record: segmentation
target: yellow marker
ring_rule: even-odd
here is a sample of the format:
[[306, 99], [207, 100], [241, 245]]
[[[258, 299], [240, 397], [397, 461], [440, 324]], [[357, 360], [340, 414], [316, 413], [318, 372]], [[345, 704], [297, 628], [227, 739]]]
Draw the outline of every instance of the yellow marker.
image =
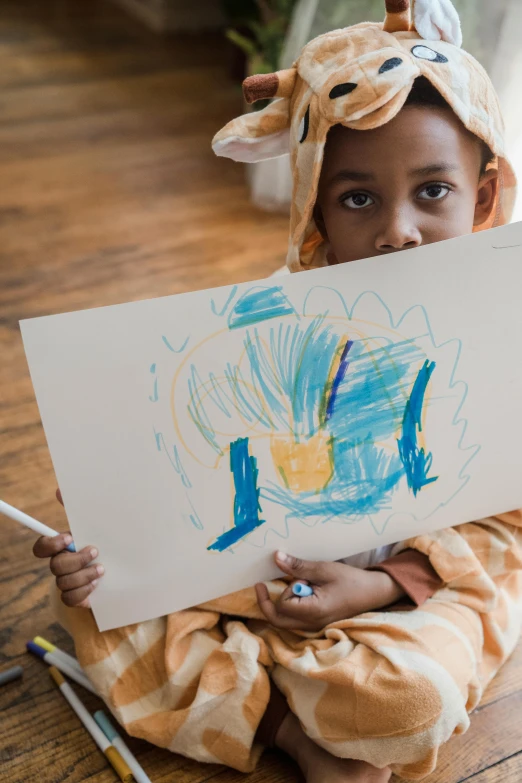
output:
[[52, 665], [49, 670], [51, 676], [67, 701], [115, 770], [123, 783], [131, 783], [134, 779], [131, 771], [129, 767], [123, 759], [118, 751], [109, 741], [103, 732], [98, 726], [86, 708], [66, 681], [60, 671]]
[[64, 652], [41, 636], [36, 636], [33, 640], [35, 644], [37, 644], [48, 652], [54, 653], [55, 656], [60, 659], [66, 664], [67, 664], [83, 674], [83, 670], [76, 658]]

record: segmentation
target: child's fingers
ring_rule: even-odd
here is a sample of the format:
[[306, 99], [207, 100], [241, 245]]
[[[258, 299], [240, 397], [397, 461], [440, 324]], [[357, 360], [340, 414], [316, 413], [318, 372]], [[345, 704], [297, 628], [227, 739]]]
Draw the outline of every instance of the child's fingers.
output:
[[306, 630], [306, 625], [286, 616], [282, 616], [270, 598], [268, 590], [265, 584], [259, 582], [255, 587], [259, 606], [268, 622], [275, 627], [282, 629], [301, 630]]
[[94, 565], [71, 574], [67, 574], [56, 578], [56, 584], [59, 590], [63, 592], [74, 590], [78, 588], [83, 587], [104, 575], [104, 567], [101, 565]]
[[278, 602], [288, 601], [292, 601], [293, 600], [297, 601], [300, 599], [293, 593], [292, 588], [292, 586], [288, 586], [284, 591], [278, 598]]
[[61, 593], [61, 599], [64, 604], [69, 607], [87, 606], [90, 604], [86, 601], [97, 585], [97, 580], [94, 581], [89, 583], [89, 584], [79, 588]]
[[52, 557], [65, 549], [73, 540], [71, 534], [67, 532], [68, 533], [62, 533], [54, 537], [42, 536], [38, 538], [33, 547], [33, 554], [39, 558], [47, 558]]
[[259, 606], [266, 618], [271, 624], [276, 625], [277, 623], [277, 613], [275, 606], [270, 598], [268, 589], [264, 583], [260, 583], [255, 585], [256, 594]]
[[98, 549], [91, 547], [87, 547], [76, 553], [71, 553], [67, 552], [59, 554], [52, 558], [50, 564], [50, 568], [53, 575], [58, 577], [77, 572], [89, 565], [98, 555]]
[[289, 598], [285, 599], [283, 595], [277, 600], [276, 608], [279, 615], [284, 618], [292, 618], [307, 624], [316, 622], [320, 614], [320, 610], [316, 594], [308, 597], [298, 597], [293, 595]]

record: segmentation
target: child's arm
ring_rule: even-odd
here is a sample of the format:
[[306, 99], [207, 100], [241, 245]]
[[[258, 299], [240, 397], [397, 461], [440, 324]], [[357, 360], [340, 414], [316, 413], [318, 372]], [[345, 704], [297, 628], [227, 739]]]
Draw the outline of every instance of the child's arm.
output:
[[[522, 592], [522, 511], [520, 510], [417, 536], [404, 543], [405, 547], [415, 549], [429, 557], [431, 564], [444, 583], [444, 595], [481, 613], [494, 615], [498, 611], [501, 618], [506, 605], [520, 603]], [[508, 626], [514, 618], [514, 613], [510, 616]], [[520, 625], [520, 617], [516, 620]]]

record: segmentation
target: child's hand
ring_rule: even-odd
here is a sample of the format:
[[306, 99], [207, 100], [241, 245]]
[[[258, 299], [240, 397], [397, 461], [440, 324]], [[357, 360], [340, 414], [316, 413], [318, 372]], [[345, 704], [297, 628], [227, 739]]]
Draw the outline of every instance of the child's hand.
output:
[[98, 551], [89, 545], [76, 554], [66, 550], [67, 545], [72, 542], [72, 536], [68, 534], [61, 534], [55, 537], [40, 537], [36, 542], [33, 548], [34, 556], [41, 558], [50, 558], [50, 570], [56, 578], [56, 584], [61, 593], [62, 602], [68, 607], [90, 607], [89, 595], [94, 590], [99, 579], [105, 573], [101, 564], [89, 565], [98, 555]]
[[[42, 536], [36, 542], [33, 548], [33, 554], [40, 558], [50, 558], [50, 570], [56, 578], [56, 584], [61, 593], [62, 602], [67, 606], [90, 608], [89, 594], [94, 590], [99, 579], [104, 574], [104, 568], [101, 564], [89, 565], [99, 555], [96, 548], [89, 546], [76, 553], [69, 552], [65, 548], [74, 540], [69, 533], [62, 533], [55, 537]], [[57, 495], [58, 500], [63, 504], [61, 494], [58, 489]]]
[[335, 562], [318, 562], [306, 561], [278, 552], [275, 557], [278, 567], [296, 580], [307, 582], [313, 587], [314, 593], [311, 597], [299, 598], [292, 593], [292, 585], [283, 593], [275, 604], [270, 600], [267, 587], [263, 583], [256, 585], [256, 589], [259, 606], [267, 619], [273, 626], [284, 629], [310, 631], [319, 631], [328, 624], [387, 606], [398, 600], [405, 594], [397, 583], [386, 573], [377, 571], [368, 571]]

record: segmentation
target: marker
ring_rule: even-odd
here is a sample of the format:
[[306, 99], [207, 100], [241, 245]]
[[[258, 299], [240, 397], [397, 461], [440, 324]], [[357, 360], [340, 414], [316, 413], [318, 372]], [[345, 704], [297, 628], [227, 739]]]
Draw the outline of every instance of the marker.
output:
[[313, 595], [313, 589], [308, 585], [301, 583], [295, 583], [292, 588], [292, 591], [295, 596], [302, 598], [309, 597]]
[[132, 772], [121, 756], [118, 750], [112, 745], [98, 726], [86, 708], [70, 686], [56, 667], [51, 666], [49, 670], [51, 676], [69, 704], [106, 757], [124, 783], [131, 783], [133, 779]]
[[[1, 500], [0, 501], [0, 513], [20, 523], [39, 535], [44, 536], [55, 537], [59, 535], [59, 533], [46, 525], [33, 518], [16, 508]], [[70, 552], [77, 552], [73, 542], [66, 547]]]
[[79, 684], [92, 693], [98, 695], [94, 688], [83, 671], [81, 672], [66, 663], [53, 652], [48, 652], [43, 648], [33, 642], [26, 642], [27, 649], [42, 659], [50, 665], [55, 667]]
[[118, 751], [129, 767], [136, 782], [137, 783], [151, 783], [150, 779], [147, 775], [115, 729], [107, 716], [101, 709], [94, 713], [94, 718], [99, 727], [101, 728], [107, 738]]
[[0, 673], [0, 686], [8, 683], [19, 678], [23, 676], [23, 670], [21, 666], [16, 666]]
[[57, 659], [61, 659], [65, 664], [75, 669], [80, 673], [84, 674], [83, 670], [76, 658], [61, 650], [41, 636], [36, 636], [33, 640], [34, 643], [48, 652], [53, 653]]

